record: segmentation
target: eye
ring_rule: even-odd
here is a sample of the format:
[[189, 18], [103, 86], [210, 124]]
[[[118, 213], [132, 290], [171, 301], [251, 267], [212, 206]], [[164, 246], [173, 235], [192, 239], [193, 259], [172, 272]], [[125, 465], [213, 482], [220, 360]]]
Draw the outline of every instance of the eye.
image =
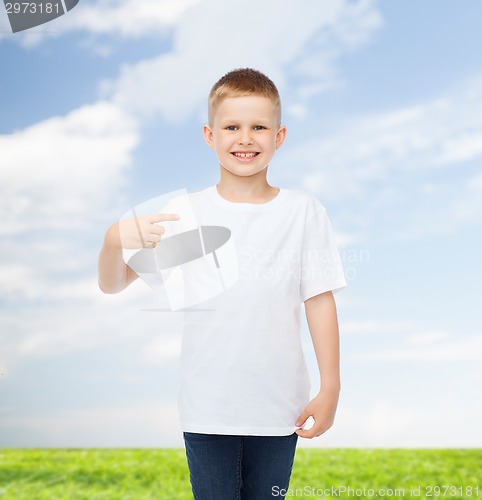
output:
[[255, 126], [254, 129], [255, 130], [262, 130], [266, 129], [266, 127], [258, 125], [259, 126]]
[[226, 129], [227, 130], [232, 131], [236, 130], [237, 127], [234, 125], [229, 125], [231, 126], [227, 126]]

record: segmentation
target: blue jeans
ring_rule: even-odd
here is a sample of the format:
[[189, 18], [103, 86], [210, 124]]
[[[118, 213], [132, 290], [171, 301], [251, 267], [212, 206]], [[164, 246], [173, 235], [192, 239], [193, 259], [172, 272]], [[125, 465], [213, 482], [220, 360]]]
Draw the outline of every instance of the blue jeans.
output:
[[279, 491], [288, 489], [298, 435], [294, 433], [287, 436], [248, 436], [203, 434], [183, 432], [194, 500], [266, 500], [275, 498], [284, 499]]

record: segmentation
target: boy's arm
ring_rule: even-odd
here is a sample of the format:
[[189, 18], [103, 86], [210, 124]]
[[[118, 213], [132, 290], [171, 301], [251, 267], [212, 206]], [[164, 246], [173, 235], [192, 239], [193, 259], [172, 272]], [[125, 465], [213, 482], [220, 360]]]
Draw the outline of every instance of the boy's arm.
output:
[[122, 248], [130, 249], [155, 248], [161, 239], [166, 229], [158, 223], [179, 220], [179, 214], [167, 213], [158, 213], [151, 215], [131, 218], [111, 225], [107, 230], [99, 257], [98, 266], [98, 281], [100, 289], [106, 293], [117, 293], [123, 290], [139, 276], [124, 263]]
[[320, 373], [320, 390], [316, 397], [310, 401], [297, 420], [296, 425], [301, 427], [311, 415], [315, 421], [312, 428], [305, 430], [300, 428], [296, 432], [300, 437], [309, 438], [320, 436], [333, 425], [341, 386], [340, 382], [339, 337], [337, 316], [335, 300], [331, 291], [314, 296], [304, 302], [307, 320], [315, 352]]
[[138, 276], [133, 270], [126, 265], [123, 259], [121, 240], [119, 232], [119, 225], [116, 223], [109, 227], [104, 238], [104, 242], [99, 255], [98, 266], [98, 281], [100, 289], [105, 293], [111, 294], [120, 292], [135, 280]]

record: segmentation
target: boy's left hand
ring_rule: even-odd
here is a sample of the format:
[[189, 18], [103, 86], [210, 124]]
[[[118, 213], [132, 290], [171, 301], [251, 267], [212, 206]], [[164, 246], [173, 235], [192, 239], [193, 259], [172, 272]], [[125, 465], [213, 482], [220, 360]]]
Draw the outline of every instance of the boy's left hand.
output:
[[295, 432], [302, 438], [309, 438], [318, 437], [329, 429], [333, 424], [338, 402], [339, 392], [335, 391], [323, 390], [323, 387], [314, 399], [310, 401], [301, 414], [296, 422], [296, 426], [300, 427], [305, 424], [306, 420], [311, 416], [315, 421], [313, 425], [310, 429], [299, 429]]

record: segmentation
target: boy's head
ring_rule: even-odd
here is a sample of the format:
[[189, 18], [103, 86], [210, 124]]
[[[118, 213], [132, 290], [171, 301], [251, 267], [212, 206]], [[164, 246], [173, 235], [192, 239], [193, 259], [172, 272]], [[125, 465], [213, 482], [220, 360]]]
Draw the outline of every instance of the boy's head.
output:
[[263, 74], [253, 69], [246, 68], [232, 71], [223, 76], [213, 87], [209, 96], [209, 124], [204, 126], [203, 131], [206, 143], [215, 151], [224, 175], [228, 172], [236, 176], [246, 177], [255, 175], [266, 176], [266, 168], [277, 150], [283, 144], [286, 133], [286, 127], [280, 125], [281, 112], [280, 99], [277, 89], [273, 82]]
[[215, 83], [210, 92], [208, 100], [208, 110], [209, 124], [212, 125], [215, 113], [217, 108], [222, 101], [227, 98], [246, 96], [258, 96], [265, 97], [271, 100], [275, 107], [277, 123], [279, 126], [281, 122], [281, 105], [279, 93], [277, 88], [271, 79], [259, 71], [249, 68], [242, 68], [228, 72]]

